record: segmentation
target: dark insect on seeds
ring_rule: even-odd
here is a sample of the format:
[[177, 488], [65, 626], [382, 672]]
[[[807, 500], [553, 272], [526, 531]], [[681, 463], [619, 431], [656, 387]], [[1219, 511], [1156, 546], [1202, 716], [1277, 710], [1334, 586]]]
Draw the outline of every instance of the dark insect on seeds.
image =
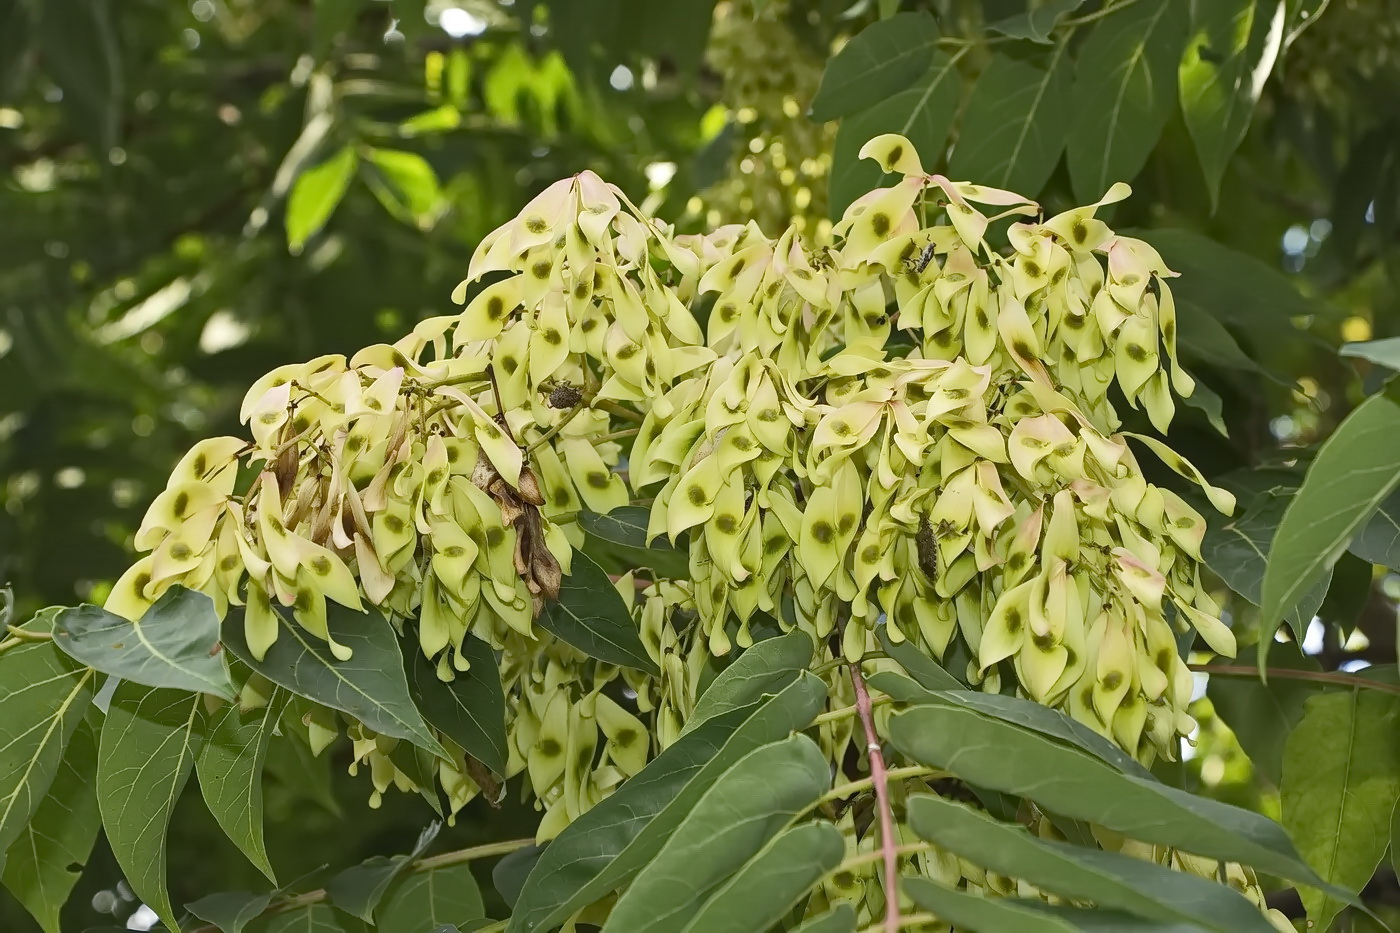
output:
[[920, 525], [915, 540], [919, 566], [924, 573], [931, 582], [936, 582], [938, 574], [938, 553], [937, 538], [927, 516], [923, 516], [920, 521]]

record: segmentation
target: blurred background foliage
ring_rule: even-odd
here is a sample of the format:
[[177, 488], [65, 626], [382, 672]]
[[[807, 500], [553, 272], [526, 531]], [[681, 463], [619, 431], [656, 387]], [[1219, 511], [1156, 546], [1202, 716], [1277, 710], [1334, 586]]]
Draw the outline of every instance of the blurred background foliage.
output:
[[[898, 11], [933, 14], [937, 65], [948, 63], [947, 120], [922, 153], [925, 166], [991, 182], [974, 155], [1017, 105], [996, 89], [997, 69], [1056, 69], [1061, 53], [1075, 55], [1079, 85], [1048, 118], [1059, 142], [1004, 171], [1052, 212], [1101, 194], [1087, 189], [1075, 138], [1106, 118], [1087, 106], [1097, 22], [1187, 0], [743, 0], [0, 0], [0, 573], [20, 618], [40, 606], [98, 600], [127, 564], [132, 533], [179, 455], [198, 437], [240, 432], [235, 413], [246, 386], [275, 365], [394, 340], [422, 317], [445, 313], [475, 244], [553, 179], [591, 168], [682, 230], [755, 220], [770, 236], [791, 222], [819, 241], [852, 189], [852, 150], [910, 107], [894, 99], [845, 108], [840, 126], [809, 115], [829, 59], [852, 34]], [[1400, 0], [1194, 0], [1194, 16], [1223, 16], [1222, 31], [1238, 39], [1245, 109], [1225, 116], [1229, 138], [1210, 147], [1173, 88], [1156, 124], [1143, 126], [1131, 200], [1114, 208], [1114, 226], [1142, 229], [1178, 270], [1184, 355], [1204, 390], [1173, 426], [1171, 444], [1213, 476], [1237, 476], [1237, 492], [1268, 496], [1297, 484], [1299, 461], [1386, 372], [1337, 355], [1340, 344], [1400, 334]], [[419, 803], [399, 796], [371, 813], [337, 761], [286, 751], [269, 765], [270, 846], [286, 874], [408, 847], [426, 817]], [[1340, 563], [1298, 665], [1350, 669], [1395, 661], [1394, 575], [1355, 557]], [[1250, 706], [1215, 684], [1201, 704], [1202, 736], [1182, 782], [1276, 812], [1277, 773], [1262, 765], [1282, 749], [1242, 748], [1212, 710]], [[171, 840], [176, 898], [254, 882], [250, 867], [190, 809]], [[135, 905], [115, 885], [119, 872], [100, 848], [72, 906], [74, 928], [122, 921]], [[530, 815], [478, 805], [447, 835], [455, 845], [530, 833]], [[0, 900], [0, 929], [31, 930], [27, 916]], [[1232, 622], [1247, 644], [1253, 608], [1237, 599]], [[1184, 29], [1165, 57], [1173, 79], [1187, 40]]]

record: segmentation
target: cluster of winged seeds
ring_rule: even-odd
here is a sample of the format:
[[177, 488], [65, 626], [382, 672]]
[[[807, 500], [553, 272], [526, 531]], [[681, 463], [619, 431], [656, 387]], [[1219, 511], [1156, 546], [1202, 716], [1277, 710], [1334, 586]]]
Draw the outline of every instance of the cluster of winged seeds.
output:
[[[805, 630], [821, 648], [815, 663], [879, 653], [877, 631], [937, 658], [983, 690], [1015, 692], [1067, 712], [1147, 763], [1190, 732], [1191, 677], [1175, 646], [1190, 626], [1215, 653], [1233, 655], [1234, 640], [1200, 578], [1204, 518], [1176, 493], [1146, 481], [1138, 456], [1147, 453], [1194, 484], [1223, 512], [1234, 503], [1158, 439], [1121, 430], [1124, 401], [1163, 431], [1193, 382], [1178, 364], [1170, 272], [1148, 243], [1117, 235], [1094, 214], [1129, 191], [1118, 184], [1100, 202], [1042, 220], [1039, 206], [1015, 194], [926, 174], [906, 139], [883, 135], [862, 150], [902, 180], [858, 199], [834, 228], [834, 247], [809, 246], [791, 229], [773, 240], [752, 223], [696, 236], [674, 235], [589, 171], [553, 184], [481, 244], [456, 295], [463, 312], [425, 320], [399, 342], [275, 369], [249, 391], [242, 410], [252, 437], [205, 440], [180, 463], [137, 534], [145, 555], [117, 584], [107, 608], [133, 618], [174, 583], [209, 594], [221, 612], [240, 605], [248, 649], [260, 659], [278, 637], [281, 612], [343, 659], [352, 653], [327, 627], [326, 602], [377, 610], [362, 621], [409, 631], [445, 681], [468, 668], [467, 635], [495, 649], [511, 716], [508, 774], [525, 772], [550, 837], [679, 735], [712, 658], [752, 644], [756, 627]], [[687, 549], [689, 577], [668, 580], [643, 569], [618, 581], [659, 675], [591, 661], [537, 624], [585, 539], [576, 519], [632, 503], [650, 503], [650, 531]], [[377, 791], [415, 783], [356, 722], [356, 756], [369, 762]], [[481, 769], [460, 753], [437, 768], [455, 810], [482, 789]], [[850, 721], [822, 726], [825, 750], [844, 767]], [[849, 684], [828, 664], [833, 708], [849, 702]], [[334, 715], [310, 727], [334, 735]]]

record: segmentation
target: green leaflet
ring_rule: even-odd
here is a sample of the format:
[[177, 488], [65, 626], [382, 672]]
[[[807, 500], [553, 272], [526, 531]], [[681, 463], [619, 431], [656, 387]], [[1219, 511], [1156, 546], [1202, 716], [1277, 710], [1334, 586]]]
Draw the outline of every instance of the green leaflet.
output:
[[505, 701], [497, 659], [489, 645], [469, 633], [463, 640], [462, 652], [471, 664], [467, 672], [456, 672], [456, 678], [448, 684], [438, 677], [435, 663], [423, 656], [414, 639], [405, 639], [401, 646], [410, 693], [426, 721], [498, 775], [504, 775], [508, 753], [505, 719]]
[[[68, 740], [84, 717], [100, 677], [99, 673], [76, 663], [48, 640], [25, 643], [0, 655], [0, 751], [0, 853], [4, 853], [21, 834], [39, 806], [60, 766]], [[50, 631], [55, 610], [45, 610], [21, 627], [30, 632]]]
[[101, 826], [94, 780], [97, 768], [97, 735], [102, 715], [92, 707], [88, 718], [80, 722], [69, 740], [59, 768], [45, 796], [8, 851], [0, 881], [22, 903], [46, 933], [60, 933], [59, 912], [80, 876]]
[[604, 927], [605, 933], [670, 933], [682, 930], [699, 905], [779, 831], [830, 787], [830, 766], [817, 744], [802, 734], [755, 749], [732, 766], [705, 793], [656, 855], [640, 872], [615, 905]]
[[230, 613], [224, 627], [224, 642], [232, 654], [255, 671], [292, 692], [351, 715], [379, 734], [406, 739], [442, 757], [448, 757], [432, 734], [410, 696], [397, 638], [391, 625], [376, 613], [362, 613], [331, 603], [327, 607], [327, 627], [335, 641], [353, 649], [351, 660], [340, 662], [331, 655], [327, 644], [278, 614], [279, 636], [260, 662], [253, 657], [244, 636], [241, 613]]
[[967, 805], [930, 795], [917, 795], [908, 801], [910, 826], [921, 837], [984, 868], [1026, 881], [1044, 890], [1075, 900], [1092, 902], [1099, 907], [1115, 908], [1151, 920], [1188, 923], [1220, 933], [1237, 931], [1273, 932], [1273, 927], [1253, 904], [1228, 886], [1127, 855], [1040, 839], [1018, 824], [999, 822]]
[[196, 917], [218, 926], [223, 933], [242, 933], [243, 929], [263, 912], [272, 900], [273, 893], [255, 894], [244, 891], [232, 891], [213, 894], [184, 906]]
[[721, 929], [730, 933], [763, 933], [781, 919], [823, 876], [837, 867], [845, 853], [844, 839], [832, 823], [818, 822], [800, 825], [780, 833], [714, 892], [684, 928], [685, 933], [704, 933]]
[[1073, 104], [1076, 115], [1068, 140], [1067, 162], [1076, 196], [1085, 203], [1098, 199], [1116, 181], [1131, 181], [1145, 164], [1176, 104], [1175, 74], [1186, 37], [1189, 4], [1171, 0], [1143, 0], [1096, 23], [1077, 51]]
[[796, 679], [799, 671], [807, 669], [813, 654], [812, 638], [796, 628], [791, 633], [758, 642], [746, 650], [714, 679], [697, 701], [695, 708], [682, 731], [682, 736], [714, 716], [751, 703], [766, 695], [775, 694]]
[[1392, 493], [1381, 504], [1351, 542], [1350, 549], [1352, 553], [1366, 561], [1393, 569], [1400, 566], [1400, 495]]
[[890, 640], [887, 627], [882, 627], [877, 630], [877, 636], [885, 652], [902, 666], [909, 675], [923, 687], [929, 690], [947, 690], [956, 691], [966, 689], [966, 685], [955, 677], [930, 656], [915, 648], [907, 640], [896, 644]]
[[814, 676], [806, 672], [774, 698], [719, 715], [673, 744], [614, 793], [571, 824], [542, 851], [517, 900], [508, 928], [509, 933], [543, 930], [568, 918], [573, 912], [620, 886], [650, 862], [671, 834], [720, 775], [751, 750], [788, 735], [810, 723], [826, 700], [826, 687]]
[[904, 877], [901, 887], [921, 908], [957, 925], [957, 929], [966, 933], [1000, 933], [1013, 930], [1017, 933], [1149, 933], [1198, 933], [1200, 928], [1195, 925], [1159, 922], [1137, 918], [1117, 911], [1100, 909], [1088, 910], [1050, 906], [1038, 901], [984, 897], [951, 889], [923, 878]]
[[90, 604], [58, 611], [54, 625], [54, 643], [79, 661], [108, 674], [149, 686], [210, 693], [232, 702], [234, 698], [233, 686], [219, 649], [219, 622], [211, 599], [203, 594], [177, 586], [169, 590], [135, 623]]
[[[578, 524], [588, 536], [584, 550], [602, 566], [612, 569], [623, 570], [640, 567], [653, 568], [659, 577], [684, 577], [688, 575], [688, 558], [684, 538], [674, 545], [663, 536], [649, 542], [646, 533], [650, 512], [648, 507], [628, 505], [600, 514], [585, 510], [579, 514]], [[707, 148], [718, 147], [723, 150], [727, 136], [723, 132]]]
[[285, 222], [288, 246], [294, 252], [299, 252], [309, 237], [319, 231], [329, 219], [345, 194], [356, 167], [358, 159], [354, 147], [346, 146], [327, 160], [302, 172], [292, 186], [287, 202]]
[[328, 904], [316, 903], [297, 910], [273, 915], [261, 933], [368, 933], [372, 928], [361, 920], [336, 910]]
[[1026, 12], [1012, 15], [988, 24], [987, 29], [1013, 38], [1026, 39], [1041, 43], [1050, 43], [1050, 33], [1066, 13], [1071, 12], [1081, 6], [1084, 0], [1045, 0]]
[[647, 653], [625, 604], [605, 572], [586, 555], [575, 553], [570, 574], [563, 576], [558, 599], [549, 603], [545, 612], [535, 621], [545, 630], [594, 658], [654, 674], [658, 673], [656, 666]]
[[1259, 652], [1259, 662], [1262, 667], [1282, 615], [1334, 564], [1356, 532], [1400, 481], [1400, 404], [1385, 395], [1371, 396], [1347, 416], [1318, 451], [1275, 533], [1262, 588]]
[[1073, 71], [1066, 45], [1063, 41], [1041, 59], [1032, 60], [995, 55], [979, 77], [964, 112], [964, 118], [947, 172], [954, 178], [975, 178], [988, 185], [1015, 190], [1031, 197], [1037, 194], [1054, 170], [1064, 148], [1073, 112], [1071, 102]]
[[857, 113], [906, 88], [926, 71], [934, 53], [939, 33], [934, 17], [924, 11], [897, 14], [872, 24], [859, 32], [828, 61], [818, 90], [810, 106], [810, 119], [823, 122]]
[[[1400, 697], [1363, 689], [1315, 695], [1307, 700], [1303, 717], [1286, 741], [1280, 788], [1284, 824], [1300, 851], [1324, 878], [1350, 891], [1359, 891], [1371, 877], [1390, 841], [1389, 822], [1400, 793]], [[1326, 930], [1345, 902], [1305, 888], [1300, 893], [1313, 929]]]
[[377, 930], [427, 931], [436, 929], [439, 924], [457, 925], [486, 916], [481, 894], [468, 862], [428, 870], [414, 870], [402, 876], [388, 888], [376, 911]]
[[1338, 355], [1345, 357], [1364, 359], [1391, 370], [1400, 371], [1400, 338], [1393, 337], [1369, 341], [1348, 343], [1339, 348]]
[[854, 908], [848, 903], [842, 902], [824, 913], [805, 921], [793, 933], [856, 933], [856, 917]]
[[1237, 861], [1300, 883], [1323, 887], [1326, 883], [1301, 859], [1281, 827], [1263, 816], [1117, 770], [1112, 765], [1036, 732], [1000, 720], [968, 707], [923, 705], [895, 714], [889, 722], [890, 741], [905, 755], [924, 764], [945, 769], [967, 782], [1028, 798], [1053, 813], [1090, 822], [1143, 841], [1167, 845], [1223, 861]]
[[365, 178], [372, 192], [390, 214], [400, 220], [426, 229], [432, 222], [442, 200], [441, 190], [436, 174], [426, 159], [416, 153], [400, 150], [369, 148], [366, 153]]
[[228, 704], [208, 718], [205, 741], [196, 759], [196, 766], [200, 788], [206, 804], [224, 832], [273, 884], [277, 882], [265, 848], [263, 830], [263, 766], [274, 729], [287, 700], [284, 690], [275, 689], [264, 708], [242, 712], [237, 704]]
[[440, 823], [434, 822], [421, 833], [412, 851], [407, 855], [376, 856], [340, 872], [326, 885], [327, 897], [334, 906], [367, 922], [373, 922], [375, 911], [391, 884], [402, 875], [423, 852], [436, 836], [441, 827]]
[[119, 684], [112, 698], [99, 743], [97, 789], [103, 825], [114, 854], [134, 892], [159, 915], [168, 928], [177, 928], [167, 889], [165, 836], [170, 816], [186, 782], [203, 738], [199, 694], [164, 688], [153, 688], [127, 681]]

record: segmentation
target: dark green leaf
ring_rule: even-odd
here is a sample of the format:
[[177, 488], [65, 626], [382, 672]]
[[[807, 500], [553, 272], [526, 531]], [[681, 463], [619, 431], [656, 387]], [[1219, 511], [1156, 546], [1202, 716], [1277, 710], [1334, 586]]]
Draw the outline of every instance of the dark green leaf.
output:
[[[704, 794], [651, 861], [643, 868], [613, 908], [603, 929], [609, 933], [671, 933], [682, 930], [701, 904], [728, 878], [764, 847], [779, 831], [831, 786], [830, 765], [819, 747], [812, 740], [801, 734], [756, 749], [731, 766]], [[845, 847], [841, 844], [836, 861]]]
[[764, 933], [784, 916], [820, 878], [837, 867], [845, 853], [844, 841], [839, 830], [829, 822], [807, 823], [787, 830], [777, 836], [714, 892], [684, 928], [687, 933], [706, 933], [723, 930], [727, 933]]
[[325, 225], [345, 194], [357, 164], [357, 156], [354, 147], [346, 146], [328, 160], [301, 173], [291, 188], [287, 203], [285, 220], [288, 245], [293, 252], [300, 252], [307, 240]]
[[1177, 102], [1175, 74], [1186, 39], [1189, 5], [1178, 0], [1141, 0], [1097, 22], [1078, 50], [1073, 100], [1076, 118], [1068, 139], [1067, 162], [1077, 198], [1086, 203], [1098, 199], [1116, 181], [1131, 181], [1144, 166]]
[[[1178, 347], [1183, 359], [1188, 362], [1205, 364], [1224, 370], [1235, 370], [1262, 375], [1281, 385], [1291, 385], [1286, 379], [1266, 369], [1244, 352], [1234, 337], [1206, 306], [1201, 305], [1197, 298], [1177, 295], [1178, 329]], [[1174, 293], [1178, 290], [1173, 284]]]
[[299, 695], [351, 715], [379, 734], [406, 739], [447, 759], [410, 697], [397, 637], [391, 625], [376, 613], [360, 613], [334, 603], [327, 603], [327, 629], [336, 642], [353, 650], [353, 658], [343, 662], [334, 659], [326, 643], [279, 615], [279, 636], [260, 662], [253, 657], [244, 637], [241, 613], [232, 611], [224, 627], [225, 643], [233, 655], [269, 680]]
[[987, 25], [987, 30], [1018, 39], [1027, 39], [1041, 43], [1049, 43], [1051, 32], [1065, 14], [1073, 11], [1083, 4], [1084, 0], [1045, 0], [1033, 4], [1031, 10], [998, 20]]
[[272, 893], [256, 894], [245, 891], [232, 891], [213, 894], [184, 906], [196, 917], [217, 926], [224, 933], [242, 933], [243, 929], [266, 909], [272, 899]]
[[542, 628], [591, 657], [607, 662], [656, 674], [657, 669], [641, 642], [639, 631], [622, 599], [604, 571], [586, 555], [575, 552], [570, 574], [563, 576], [558, 599], [549, 603], [545, 611], [536, 621]]
[[1351, 542], [1350, 547], [1351, 552], [1365, 561], [1391, 568], [1400, 568], [1400, 494], [1393, 493], [1385, 499]]
[[739, 707], [748, 705], [766, 695], [775, 694], [795, 680], [799, 672], [807, 668], [812, 659], [813, 647], [811, 638], [800, 630], [795, 629], [790, 633], [758, 642], [743, 652], [732, 664], [719, 674], [699, 698], [681, 734], [691, 731], [712, 717]]
[[453, 929], [459, 924], [486, 916], [481, 895], [468, 862], [433, 869], [411, 871], [394, 882], [386, 892], [376, 912], [377, 930], [388, 931], [427, 931], [441, 924], [451, 924]]
[[646, 532], [649, 521], [650, 510], [642, 506], [623, 506], [603, 515], [585, 510], [579, 514], [578, 524], [590, 537], [639, 550], [678, 551], [663, 535], [652, 542], [648, 541]]
[[105, 160], [108, 151], [120, 142], [122, 107], [125, 98], [121, 31], [118, 27], [118, 14], [110, 0], [46, 0], [31, 6], [36, 12], [34, 33], [45, 70], [62, 92], [74, 126], [82, 133], [91, 135], [98, 157]]
[[1308, 592], [1342, 554], [1356, 532], [1400, 481], [1400, 404], [1383, 395], [1371, 397], [1349, 414], [1318, 450], [1296, 495], [1291, 499], [1275, 534], [1262, 587], [1260, 657], [1262, 665], [1282, 615]]
[[[1322, 688], [1320, 684], [1282, 678], [1271, 678], [1267, 683], [1256, 677], [1213, 676], [1209, 680], [1207, 694], [1216, 712], [1232, 730], [1256, 769], [1277, 787], [1281, 779], [1285, 742], [1303, 715], [1305, 701]], [[1270, 667], [1318, 671], [1320, 667], [1317, 662], [1303, 655], [1296, 643], [1274, 645], [1270, 657]]]
[[931, 657], [916, 648], [906, 640], [897, 644], [891, 641], [886, 627], [882, 627], [877, 630], [877, 636], [882, 647], [887, 654], [903, 666], [906, 672], [923, 687], [929, 690], [947, 690], [954, 691], [966, 689], [966, 685], [956, 678]]
[[406, 855], [376, 856], [342, 871], [330, 880], [326, 886], [327, 898], [336, 907], [367, 922], [373, 922], [375, 911], [391, 884], [405, 872], [436, 836], [442, 825], [434, 822], [421, 834], [412, 852]]
[[895, 132], [909, 139], [929, 170], [941, 159], [960, 97], [961, 80], [956, 68], [957, 58], [937, 49], [933, 55], [928, 68], [908, 89], [842, 121], [835, 140], [829, 182], [829, 210], [833, 218], [839, 218], [852, 201], [879, 183], [883, 175], [875, 161], [859, 159], [858, 153], [865, 143], [879, 135]]
[[1229, 434], [1228, 429], [1223, 419], [1224, 406], [1221, 397], [1196, 376], [1193, 394], [1182, 399], [1182, 403], [1201, 412], [1205, 417], [1210, 426], [1223, 437], [1228, 438]]
[[325, 903], [317, 903], [296, 910], [273, 915], [264, 928], [259, 929], [259, 933], [369, 933], [370, 927], [358, 919], [337, 910]]
[[1363, 342], [1345, 343], [1338, 351], [1340, 356], [1364, 359], [1391, 370], [1400, 371], [1400, 336]]
[[923, 764], [946, 769], [964, 781], [1028, 798], [1051, 812], [1093, 823], [1143, 841], [1168, 845], [1220, 860], [1242, 862], [1289, 880], [1319, 885], [1325, 883], [1300, 859], [1282, 828], [1263, 816], [1209, 799], [1197, 797], [1155, 781], [1123, 773], [1099, 759], [1040, 734], [965, 707], [924, 705], [894, 714], [889, 723], [890, 740], [905, 755]]
[[265, 849], [263, 827], [263, 768], [267, 749], [287, 698], [283, 690], [275, 689], [264, 708], [242, 712], [238, 704], [228, 704], [208, 718], [205, 741], [196, 759], [196, 768], [201, 791], [207, 806], [225, 833], [266, 877], [276, 885], [276, 879]]
[[[1304, 716], [1288, 738], [1284, 753], [1280, 792], [1284, 825], [1302, 853], [1324, 879], [1356, 893], [1369, 881], [1390, 842], [1389, 821], [1400, 793], [1400, 697], [1371, 690], [1354, 689], [1315, 695], [1307, 700]], [[1300, 893], [1313, 929], [1326, 930], [1346, 903], [1305, 888]]]
[[458, 672], [451, 683], [444, 682], [438, 677], [435, 664], [424, 656], [412, 638], [402, 644], [410, 693], [427, 722], [497, 774], [504, 775], [508, 750], [505, 721], [505, 701], [497, 660], [490, 646], [468, 633], [463, 640], [462, 653], [471, 666], [467, 672]]
[[1044, 56], [1030, 61], [996, 54], [980, 76], [968, 101], [948, 170], [951, 177], [977, 179], [979, 183], [1006, 188], [1034, 198], [1054, 170], [1064, 148], [1072, 116], [1073, 65], [1063, 41]]
[[314, 756], [304, 738], [293, 733], [292, 737], [271, 744], [266, 754], [265, 771], [282, 788], [282, 792], [299, 802], [308, 801], [319, 805], [332, 815], [341, 816], [342, 811], [332, 789], [330, 755]]
[[1020, 825], [999, 822], [965, 804], [929, 795], [916, 795], [908, 802], [910, 826], [920, 837], [981, 867], [1023, 880], [1046, 891], [1077, 901], [1086, 901], [1153, 920], [1190, 923], [1221, 933], [1250, 930], [1272, 933], [1273, 928], [1255, 906], [1228, 886], [1131, 856], [1037, 838]]
[[48, 788], [48, 792], [9, 849], [0, 881], [19, 900], [47, 933], [60, 933], [60, 911], [80, 876], [92, 850], [101, 822], [95, 788], [97, 765], [97, 732], [102, 717], [93, 708], [88, 719], [81, 721], [69, 740], [58, 770]]
[[545, 850], [544, 846], [530, 845], [504, 856], [495, 866], [492, 871], [492, 883], [505, 902], [513, 908], [518, 900], [527, 879]]
[[177, 586], [169, 590], [135, 623], [91, 604], [60, 610], [54, 624], [54, 642], [78, 661], [109, 674], [149, 686], [214, 694], [230, 702], [236, 697], [219, 646], [219, 621], [211, 599], [206, 595]]
[[[49, 641], [34, 641], [18, 645], [0, 656], [0, 854], [8, 850], [33, 817], [60, 768], [68, 741], [86, 713], [100, 675], [76, 663]], [[45, 610], [21, 627], [29, 632], [50, 632], [56, 610]]]
[[826, 687], [810, 673], [806, 673], [774, 698], [719, 715], [673, 744], [610, 796], [568, 826], [543, 852], [515, 905], [508, 930], [517, 933], [547, 929], [626, 882], [654, 857], [674, 830], [724, 771], [753, 749], [783, 737], [810, 724], [826, 700]]
[[1194, 925], [1157, 922], [1106, 909], [1083, 910], [1050, 906], [1038, 901], [986, 897], [954, 890], [922, 878], [904, 877], [902, 887], [919, 907], [955, 924], [960, 933], [1000, 933], [1013, 930], [1017, 933], [1149, 933], [1199, 933], [1200, 928]]
[[1285, 14], [1284, 0], [1213, 0], [1191, 3], [1192, 19], [1189, 41], [1178, 74], [1182, 110], [1214, 204], [1227, 163], [1246, 134], [1264, 81], [1272, 70], [1282, 43]]
[[179, 929], [167, 890], [165, 834], [172, 812], [189, 775], [203, 738], [200, 711], [201, 695], [167, 688], [153, 688], [124, 680], [115, 690], [100, 738], [97, 789], [104, 828], [114, 855], [133, 891], [156, 912], [169, 929]]
[[810, 119], [822, 122], [844, 117], [875, 105], [886, 98], [907, 88], [928, 70], [939, 35], [936, 22], [927, 11], [918, 11], [898, 14], [872, 24], [859, 32], [828, 61], [818, 90], [810, 106]]

